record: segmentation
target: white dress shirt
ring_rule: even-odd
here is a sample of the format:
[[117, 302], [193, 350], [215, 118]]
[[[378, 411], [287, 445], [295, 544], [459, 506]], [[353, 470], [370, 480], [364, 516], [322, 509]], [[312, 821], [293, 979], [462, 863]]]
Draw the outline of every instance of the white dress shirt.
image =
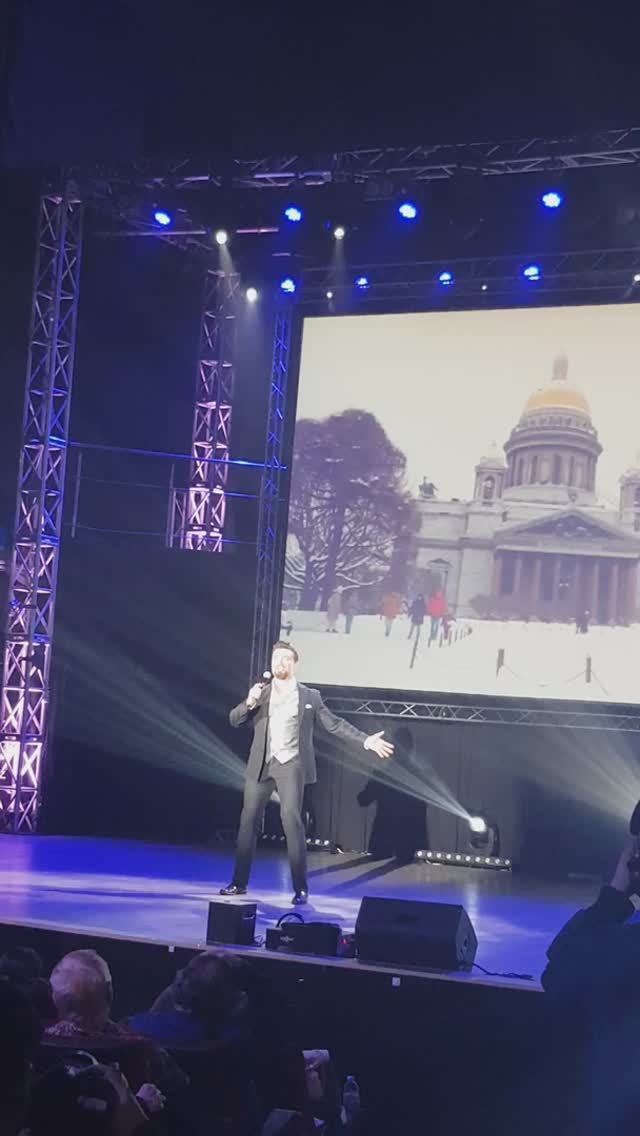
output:
[[283, 765], [299, 755], [299, 692], [297, 682], [293, 679], [293, 683], [278, 687], [274, 682], [270, 690], [269, 712], [268, 760], [274, 759]]

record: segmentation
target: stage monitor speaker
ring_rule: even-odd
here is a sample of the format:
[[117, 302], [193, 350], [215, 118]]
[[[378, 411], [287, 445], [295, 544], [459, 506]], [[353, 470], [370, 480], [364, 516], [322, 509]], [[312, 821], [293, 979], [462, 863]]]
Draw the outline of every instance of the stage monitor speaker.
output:
[[208, 944], [221, 943], [240, 945], [253, 945], [255, 936], [255, 927], [257, 904], [252, 902], [232, 902], [221, 900], [217, 900], [209, 902], [206, 940]]
[[366, 896], [361, 901], [355, 929], [356, 955], [362, 961], [444, 970], [472, 969], [477, 949], [477, 940], [473, 926], [464, 908], [458, 905]]

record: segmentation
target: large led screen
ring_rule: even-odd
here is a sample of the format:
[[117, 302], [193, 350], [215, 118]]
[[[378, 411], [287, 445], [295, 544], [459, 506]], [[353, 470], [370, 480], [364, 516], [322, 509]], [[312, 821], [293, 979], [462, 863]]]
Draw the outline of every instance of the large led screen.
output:
[[440, 692], [628, 702], [640, 702], [640, 307], [622, 305], [308, 318], [304, 321], [284, 576], [282, 628], [301, 654], [301, 677], [313, 683]]

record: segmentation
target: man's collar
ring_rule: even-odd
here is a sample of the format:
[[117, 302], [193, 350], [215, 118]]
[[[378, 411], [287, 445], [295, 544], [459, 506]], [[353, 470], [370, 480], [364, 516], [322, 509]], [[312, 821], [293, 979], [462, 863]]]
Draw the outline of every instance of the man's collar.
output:
[[[285, 693], [292, 693], [293, 691], [298, 689], [298, 684], [297, 680], [294, 675], [291, 680], [286, 680], [286, 688]], [[274, 680], [270, 685], [270, 689], [278, 691], [280, 688], [276, 683], [283, 680]]]

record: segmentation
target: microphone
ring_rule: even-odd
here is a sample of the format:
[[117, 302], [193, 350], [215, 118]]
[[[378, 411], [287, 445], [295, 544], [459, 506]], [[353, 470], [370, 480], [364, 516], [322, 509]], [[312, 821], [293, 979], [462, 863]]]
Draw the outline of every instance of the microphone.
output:
[[264, 688], [269, 685], [272, 681], [273, 676], [270, 671], [266, 670], [263, 672], [262, 679], [260, 685]]

